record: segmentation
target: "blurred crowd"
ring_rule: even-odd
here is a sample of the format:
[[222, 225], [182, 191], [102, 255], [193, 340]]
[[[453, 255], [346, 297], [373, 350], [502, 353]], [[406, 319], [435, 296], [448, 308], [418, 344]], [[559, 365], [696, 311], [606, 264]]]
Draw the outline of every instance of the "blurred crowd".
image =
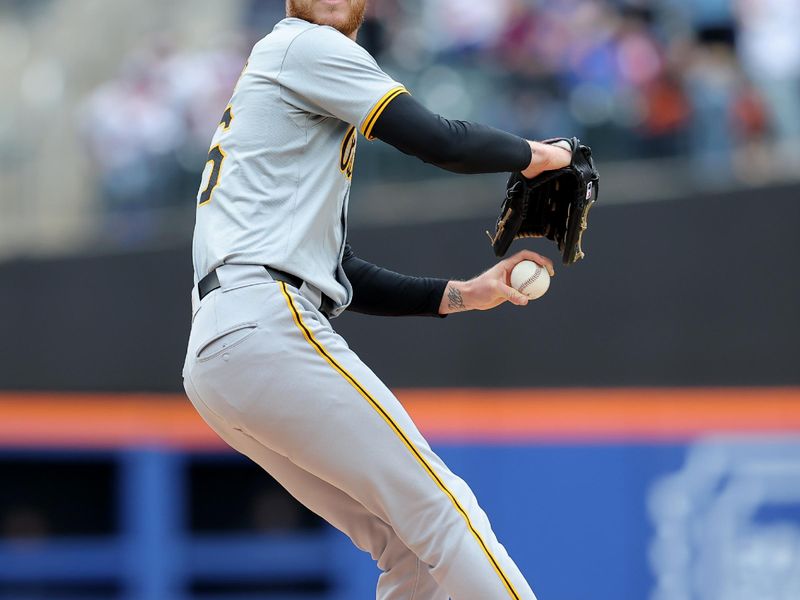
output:
[[202, 171], [211, 135], [243, 66], [242, 52], [232, 48], [201, 52], [178, 51], [168, 40], [160, 39], [134, 53], [122, 68], [119, 76], [93, 91], [80, 111], [81, 129], [96, 169], [100, 191], [114, 220], [114, 228], [127, 242], [134, 243], [141, 238], [147, 238], [160, 217], [153, 209], [186, 205], [198, 183], [198, 171]]
[[[589, 141], [603, 161], [685, 156], [705, 180], [767, 178], [776, 159], [797, 158], [800, 147], [800, 1], [791, 0], [495, 0], [486, 3], [461, 0], [371, 0], [359, 41], [378, 58], [379, 63], [432, 109], [450, 117], [482, 121], [536, 140], [556, 135], [577, 135]], [[158, 39], [135, 51], [115, 79], [93, 92], [86, 102], [84, 134], [96, 164], [103, 195], [113, 207], [181, 204], [194, 197], [209, 141], [251, 45], [284, 16], [284, 0], [248, 0], [237, 41], [224, 48], [200, 52], [183, 52]]]
[[376, 4], [372, 49], [389, 65], [398, 65], [406, 72], [417, 92], [442, 112], [475, 118], [535, 139], [574, 133], [589, 140], [608, 158], [691, 155], [705, 172], [711, 166], [721, 179], [740, 167], [736, 150], [769, 143], [797, 152], [800, 131], [800, 2], [793, 0], [497, 0], [490, 3], [473, 3], [460, 0], [427, 0], [423, 3], [387, 2]]

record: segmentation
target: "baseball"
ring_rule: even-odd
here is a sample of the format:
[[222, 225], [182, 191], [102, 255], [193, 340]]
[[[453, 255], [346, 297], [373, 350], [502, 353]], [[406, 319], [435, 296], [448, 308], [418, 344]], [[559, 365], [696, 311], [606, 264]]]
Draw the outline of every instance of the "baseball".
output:
[[547, 269], [532, 261], [524, 260], [519, 263], [513, 268], [510, 278], [511, 286], [524, 294], [530, 299], [538, 299], [546, 293], [550, 284], [550, 277]]

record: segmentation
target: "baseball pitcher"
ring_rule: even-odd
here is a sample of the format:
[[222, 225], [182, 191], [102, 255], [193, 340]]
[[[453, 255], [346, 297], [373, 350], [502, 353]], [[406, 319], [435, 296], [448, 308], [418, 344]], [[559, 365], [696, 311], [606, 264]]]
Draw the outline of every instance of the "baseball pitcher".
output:
[[287, 17], [255, 46], [214, 135], [198, 196], [193, 252], [194, 274], [192, 327], [183, 374], [186, 393], [208, 424], [232, 447], [256, 461], [301, 502], [351, 538], [355, 545], [371, 554], [381, 571], [376, 596], [381, 600], [534, 600], [532, 589], [497, 538], [468, 485], [450, 471], [430, 447], [397, 399], [336, 332], [330, 322], [347, 309], [370, 314], [442, 316], [459, 311], [490, 309], [506, 301], [525, 306], [527, 298], [509, 286], [508, 273], [522, 259], [534, 260], [553, 273], [550, 260], [523, 250], [468, 282], [400, 275], [360, 259], [346, 242], [348, 200], [358, 139], [378, 140], [444, 169], [460, 173], [517, 172], [529, 180], [546, 171], [565, 168], [573, 158], [568, 145], [532, 142], [479, 124], [449, 120], [426, 110], [401, 84], [387, 75], [355, 40], [367, 0], [287, 0]]

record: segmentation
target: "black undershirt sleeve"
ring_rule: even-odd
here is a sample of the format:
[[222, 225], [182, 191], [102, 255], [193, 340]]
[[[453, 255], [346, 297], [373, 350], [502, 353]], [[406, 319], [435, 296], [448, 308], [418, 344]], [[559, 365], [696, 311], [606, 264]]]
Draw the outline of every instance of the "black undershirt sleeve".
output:
[[406, 154], [416, 156], [425, 162], [453, 172], [468, 174], [523, 171], [531, 164], [531, 148], [527, 141], [519, 137], [488, 126], [464, 121], [446, 119], [430, 111], [408, 94], [401, 94], [386, 107], [378, 119], [371, 134]]
[[[531, 148], [526, 140], [487, 126], [463, 121], [448, 120], [431, 112], [406, 93], [393, 100], [383, 112], [374, 126], [373, 135], [403, 152], [444, 169], [464, 174], [521, 171], [529, 166], [531, 159]], [[372, 315], [393, 316], [442, 316], [438, 312], [448, 281], [443, 279], [406, 276], [374, 265], [356, 256], [347, 243], [342, 262], [342, 266], [353, 288], [353, 297], [348, 310]]]
[[345, 273], [353, 288], [353, 297], [348, 309], [360, 313], [384, 316], [440, 316], [438, 310], [448, 281], [443, 279], [406, 276], [375, 265], [355, 256], [349, 244], [346, 244], [342, 264]]

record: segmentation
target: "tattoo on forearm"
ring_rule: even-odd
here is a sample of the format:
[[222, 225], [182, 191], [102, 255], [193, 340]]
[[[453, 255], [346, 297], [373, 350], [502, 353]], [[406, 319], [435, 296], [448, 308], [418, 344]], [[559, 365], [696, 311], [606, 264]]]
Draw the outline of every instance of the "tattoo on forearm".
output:
[[454, 286], [450, 286], [448, 292], [448, 305], [449, 309], [457, 311], [461, 311], [466, 310], [461, 292]]

